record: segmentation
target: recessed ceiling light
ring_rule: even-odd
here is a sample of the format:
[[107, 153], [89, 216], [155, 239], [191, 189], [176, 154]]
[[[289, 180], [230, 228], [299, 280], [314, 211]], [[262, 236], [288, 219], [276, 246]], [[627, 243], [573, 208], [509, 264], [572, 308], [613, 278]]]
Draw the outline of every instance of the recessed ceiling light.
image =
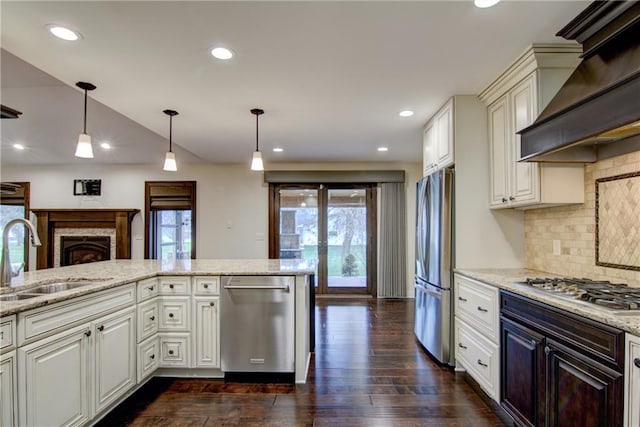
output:
[[13, 148], [17, 150], [23, 150], [25, 149], [24, 145], [17, 143], [15, 144], [13, 144]]
[[110, 144], [107, 142], [102, 142], [100, 145], [100, 147], [106, 150], [110, 150], [112, 148]]
[[276, 148], [273, 148], [273, 152], [282, 152], [284, 151], [283, 148], [278, 147], [274, 147]]
[[479, 8], [486, 8], [491, 7], [498, 3], [501, 0], [474, 0], [474, 5]]
[[382, 152], [386, 152], [388, 151], [388, 147], [387, 147], [382, 146], [377, 148], [377, 151]]
[[49, 25], [48, 28], [51, 33], [55, 36], [61, 39], [68, 41], [75, 41], [80, 38], [80, 34], [68, 28], [56, 25]]
[[402, 110], [404, 111], [398, 112], [399, 116], [404, 117], [409, 117], [413, 115], [414, 113], [413, 111], [409, 110]]
[[233, 52], [230, 50], [226, 48], [222, 47], [216, 47], [211, 50], [211, 55], [216, 58], [218, 59], [225, 60], [231, 59], [233, 56]]

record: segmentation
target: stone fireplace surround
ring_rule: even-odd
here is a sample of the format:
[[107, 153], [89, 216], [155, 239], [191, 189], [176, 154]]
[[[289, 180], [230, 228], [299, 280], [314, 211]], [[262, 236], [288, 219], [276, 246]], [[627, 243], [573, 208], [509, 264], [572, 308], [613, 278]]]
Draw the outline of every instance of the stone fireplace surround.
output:
[[56, 267], [60, 266], [60, 239], [62, 235], [101, 236], [111, 236], [111, 259], [131, 259], [131, 222], [134, 216], [138, 213], [140, 209], [31, 209], [37, 219], [37, 228], [42, 244], [37, 251], [37, 259], [36, 268], [40, 269]]

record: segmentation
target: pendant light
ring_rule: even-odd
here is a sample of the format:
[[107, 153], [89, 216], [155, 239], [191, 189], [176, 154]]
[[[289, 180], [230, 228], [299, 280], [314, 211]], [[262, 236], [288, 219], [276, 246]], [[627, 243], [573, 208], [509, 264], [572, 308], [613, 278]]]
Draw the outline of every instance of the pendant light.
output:
[[177, 111], [167, 109], [167, 110], [162, 111], [170, 117], [169, 138], [169, 150], [170, 151], [166, 152], [163, 170], [168, 171], [177, 171], [177, 167], [175, 158], [175, 154], [172, 151], [172, 120], [174, 116], [178, 115]]
[[256, 116], [256, 149], [253, 155], [251, 165], [251, 170], [261, 171], [264, 170], [263, 162], [262, 158], [262, 154], [259, 149], [259, 145], [258, 120], [260, 115], [264, 114], [264, 110], [256, 108], [249, 111]]
[[93, 153], [91, 141], [91, 137], [87, 133], [86, 129], [87, 115], [87, 92], [96, 89], [96, 86], [90, 83], [84, 82], [77, 82], [76, 86], [84, 90], [84, 121], [83, 132], [79, 136], [75, 154], [76, 157], [85, 158], [93, 158]]

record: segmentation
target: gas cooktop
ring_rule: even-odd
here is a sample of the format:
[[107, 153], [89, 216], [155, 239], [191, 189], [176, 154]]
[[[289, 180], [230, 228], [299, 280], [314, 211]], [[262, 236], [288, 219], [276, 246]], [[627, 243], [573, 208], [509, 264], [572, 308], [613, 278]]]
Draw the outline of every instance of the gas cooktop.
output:
[[554, 294], [564, 298], [572, 299], [592, 304], [604, 308], [619, 311], [640, 312], [640, 288], [629, 287], [625, 284], [621, 284], [611, 283], [607, 281], [598, 281], [582, 278], [527, 278], [525, 281], [516, 283], [534, 288], [541, 291]]

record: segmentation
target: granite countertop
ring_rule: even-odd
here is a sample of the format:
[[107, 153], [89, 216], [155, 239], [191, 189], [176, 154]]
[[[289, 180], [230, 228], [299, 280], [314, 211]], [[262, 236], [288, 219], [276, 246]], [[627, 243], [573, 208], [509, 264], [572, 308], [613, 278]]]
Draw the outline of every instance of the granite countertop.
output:
[[180, 260], [176, 261], [140, 260], [114, 260], [27, 272], [21, 277], [14, 278], [11, 287], [0, 287], [0, 294], [25, 291], [44, 284], [73, 281], [94, 281], [89, 285], [18, 301], [0, 301], [0, 317], [112, 288], [140, 280], [157, 276], [174, 276], [187, 275], [191, 276], [222, 275], [294, 275], [315, 273], [316, 265], [314, 260], [245, 259], [241, 260], [216, 260]]
[[515, 283], [521, 281], [528, 277], [549, 277], [558, 275], [536, 270], [524, 269], [469, 269], [459, 268], [454, 272], [490, 285], [516, 293], [550, 305], [620, 329], [640, 337], [640, 311], [636, 310], [620, 313], [620, 311], [613, 313], [589, 303], [560, 297], [528, 286]]

